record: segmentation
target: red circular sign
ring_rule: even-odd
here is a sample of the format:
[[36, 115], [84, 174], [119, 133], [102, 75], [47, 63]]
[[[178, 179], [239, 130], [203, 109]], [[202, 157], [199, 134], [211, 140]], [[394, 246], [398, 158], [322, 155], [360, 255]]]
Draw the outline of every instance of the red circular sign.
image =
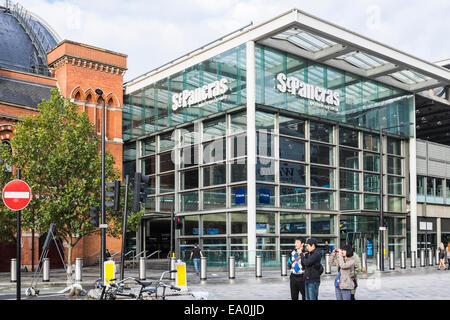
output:
[[21, 210], [25, 208], [29, 203], [31, 199], [31, 190], [27, 183], [21, 180], [13, 180], [8, 183], [4, 188], [2, 194], [3, 202], [9, 209], [14, 210]]

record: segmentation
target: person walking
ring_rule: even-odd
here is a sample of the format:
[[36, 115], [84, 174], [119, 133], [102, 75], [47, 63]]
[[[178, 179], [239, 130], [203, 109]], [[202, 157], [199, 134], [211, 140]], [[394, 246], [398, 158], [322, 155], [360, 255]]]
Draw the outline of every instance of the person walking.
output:
[[439, 245], [439, 263], [438, 270], [440, 270], [442, 265], [444, 271], [447, 270], [446, 261], [446, 253], [447, 253], [444, 247], [444, 244], [441, 242]]
[[352, 273], [354, 268], [355, 262], [353, 255], [353, 251], [352, 247], [348, 245], [344, 245], [340, 250], [338, 249], [334, 250], [330, 258], [330, 265], [338, 266], [338, 274], [335, 280], [335, 291], [337, 300], [351, 300], [351, 291], [355, 288], [355, 284], [352, 278]]
[[288, 260], [288, 266], [291, 272], [290, 277], [290, 291], [292, 300], [299, 300], [299, 291], [303, 300], [307, 299], [306, 298], [305, 289], [305, 285], [304, 270], [302, 267], [302, 258], [304, 251], [304, 240], [300, 237], [296, 237], [294, 245], [295, 249], [292, 251]]
[[199, 270], [200, 260], [203, 255], [201, 249], [199, 248], [197, 242], [196, 244], [195, 242], [194, 247], [191, 252], [190, 259], [193, 259], [194, 267], [195, 267], [195, 271], [197, 275], [199, 274]]
[[447, 262], [447, 270], [449, 270], [450, 268], [450, 244], [447, 244], [446, 252]]
[[320, 281], [320, 276], [323, 272], [324, 268], [320, 262], [321, 260], [321, 255], [320, 251], [317, 247], [317, 241], [315, 238], [311, 238], [306, 241], [306, 252], [302, 256], [302, 268], [304, 269], [305, 287], [306, 300], [318, 300]]

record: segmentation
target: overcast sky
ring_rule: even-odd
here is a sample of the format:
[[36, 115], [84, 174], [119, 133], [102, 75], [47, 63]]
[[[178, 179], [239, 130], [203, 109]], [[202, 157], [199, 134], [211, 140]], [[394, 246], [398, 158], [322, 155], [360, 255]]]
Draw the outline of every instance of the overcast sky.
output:
[[220, 37], [250, 23], [258, 24], [289, 10], [296, 8], [423, 59], [434, 62], [450, 58], [450, 43], [448, 34], [450, 30], [450, 0], [380, 0], [376, 1], [362, 0], [249, 0], [245, 1], [229, 0], [168, 0], [164, 1], [142, 0], [15, 0], [29, 10], [38, 15], [49, 23], [62, 39], [68, 39], [127, 54], [128, 58], [128, 70], [125, 76], [125, 82]]

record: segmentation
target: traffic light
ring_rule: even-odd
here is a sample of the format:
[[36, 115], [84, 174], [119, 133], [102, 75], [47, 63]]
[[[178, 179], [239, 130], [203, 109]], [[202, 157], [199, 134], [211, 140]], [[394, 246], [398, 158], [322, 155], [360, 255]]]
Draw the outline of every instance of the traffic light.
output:
[[184, 218], [180, 217], [176, 217], [176, 220], [175, 229], [182, 229], [183, 221], [182, 219]]
[[91, 211], [90, 215], [90, 219], [89, 223], [97, 227], [99, 226], [99, 215], [100, 209], [97, 205], [96, 207], [91, 207], [90, 210]]
[[149, 184], [150, 178], [150, 176], [141, 174], [142, 173], [136, 172], [135, 175], [134, 183], [133, 202], [132, 211], [136, 213], [140, 211], [141, 207], [141, 203], [145, 203], [146, 199], [145, 187]]
[[111, 188], [114, 190], [110, 191], [106, 191], [105, 196], [113, 199], [113, 201], [106, 201], [105, 204], [108, 207], [113, 207], [115, 211], [119, 211], [120, 209], [120, 185], [121, 185], [120, 181], [115, 181], [113, 182], [107, 182], [106, 185], [107, 188]]

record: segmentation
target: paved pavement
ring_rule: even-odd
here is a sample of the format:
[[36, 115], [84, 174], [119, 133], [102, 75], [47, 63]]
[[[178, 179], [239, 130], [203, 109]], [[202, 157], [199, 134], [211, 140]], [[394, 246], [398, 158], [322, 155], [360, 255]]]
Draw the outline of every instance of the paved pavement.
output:
[[[360, 274], [356, 298], [360, 300], [431, 300], [450, 299], [450, 271], [437, 271], [435, 266], [431, 267], [418, 267], [414, 269], [408, 268], [404, 270], [398, 268], [381, 273], [375, 270], [375, 266], [369, 265], [368, 274]], [[207, 280], [201, 281], [198, 276], [193, 273], [187, 275], [189, 295], [172, 296], [167, 299], [186, 300], [193, 300], [202, 298], [210, 300], [290, 300], [289, 283], [289, 277], [281, 277], [279, 269], [268, 270], [264, 268], [262, 278], [256, 278], [253, 271], [236, 270], [236, 279], [230, 281], [226, 272], [220, 271], [208, 271]], [[50, 283], [37, 283], [41, 293], [37, 299], [65, 300], [70, 299], [79, 300], [86, 299], [86, 297], [70, 297], [66, 294], [57, 293], [66, 288], [67, 280], [63, 270], [52, 270]], [[336, 270], [333, 266], [332, 275], [322, 275], [319, 293], [319, 300], [336, 300], [333, 286]], [[15, 284], [9, 282], [10, 273], [0, 273], [0, 300], [9, 299], [15, 299]], [[82, 287], [88, 290], [92, 288], [94, 281], [98, 278], [99, 270], [98, 267], [84, 268]], [[23, 273], [22, 278], [22, 293], [30, 285], [32, 273]], [[147, 279], [154, 280], [160, 278], [161, 270], [147, 270]], [[126, 271], [125, 276], [137, 277], [139, 273], [135, 271]], [[25, 300], [30, 298], [23, 296]]]

